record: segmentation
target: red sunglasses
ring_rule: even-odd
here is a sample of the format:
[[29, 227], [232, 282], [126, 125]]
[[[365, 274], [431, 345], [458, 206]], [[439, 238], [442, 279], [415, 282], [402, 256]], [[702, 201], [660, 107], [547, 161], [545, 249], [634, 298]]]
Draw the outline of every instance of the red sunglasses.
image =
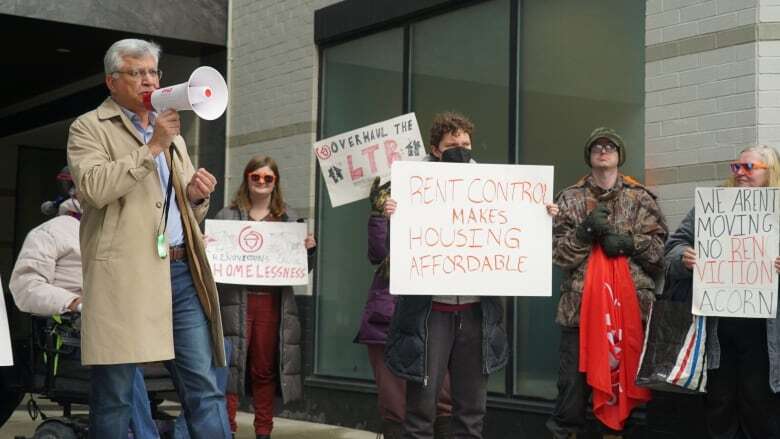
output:
[[741, 168], [746, 175], [751, 175], [755, 169], [768, 169], [768, 165], [762, 162], [758, 161], [756, 162], [746, 162], [744, 163], [734, 162], [730, 164], [730, 168], [733, 174], [738, 174], [739, 172]]
[[275, 175], [271, 174], [261, 173], [251, 173], [247, 175], [251, 181], [257, 183], [261, 182], [261, 180], [266, 184], [274, 183], [275, 179]]

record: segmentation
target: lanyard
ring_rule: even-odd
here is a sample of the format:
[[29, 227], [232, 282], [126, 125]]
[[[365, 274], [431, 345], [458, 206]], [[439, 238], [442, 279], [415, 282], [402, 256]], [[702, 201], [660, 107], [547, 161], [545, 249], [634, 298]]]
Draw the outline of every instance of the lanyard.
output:
[[157, 249], [159, 257], [162, 259], [166, 258], [168, 254], [167, 250], [167, 245], [165, 237], [165, 232], [167, 228], [167, 224], [171, 202], [172, 189], [173, 169], [175, 146], [171, 145], [172, 150], [171, 153], [171, 161], [169, 169], [169, 173], [166, 192], [166, 196], [160, 223], [158, 226], [158, 235], [156, 241]]

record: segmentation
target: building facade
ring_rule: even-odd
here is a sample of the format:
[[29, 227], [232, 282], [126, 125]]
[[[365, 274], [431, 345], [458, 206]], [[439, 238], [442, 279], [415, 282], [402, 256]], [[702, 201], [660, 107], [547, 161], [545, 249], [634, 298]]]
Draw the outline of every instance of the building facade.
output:
[[[164, 84], [183, 82], [198, 65], [213, 65], [226, 75], [231, 92], [227, 115], [216, 122], [203, 122], [185, 113], [185, 134], [196, 163], [211, 170], [223, 184], [214, 197], [215, 210], [231, 199], [241, 180], [245, 163], [256, 154], [271, 155], [279, 164], [287, 202], [306, 217], [319, 242], [317, 267], [309, 286], [298, 290], [305, 335], [305, 401], [285, 408], [284, 416], [375, 429], [379, 425], [371, 372], [364, 347], [353, 343], [373, 270], [366, 258], [366, 201], [333, 209], [310, 147], [315, 140], [408, 112], [415, 111], [425, 140], [434, 113], [446, 110], [461, 111], [475, 121], [474, 156], [480, 162], [555, 165], [555, 190], [563, 189], [588, 171], [582, 159], [583, 142], [595, 126], [612, 126], [627, 140], [627, 162], [622, 171], [648, 183], [656, 192], [672, 229], [692, 206], [694, 187], [717, 184], [727, 176], [727, 165], [746, 144], [780, 142], [780, 0], [257, 0], [153, 2], [81, 1], [65, 4], [31, 0], [0, 2], [0, 27], [13, 45], [9, 60], [26, 68], [3, 71], [8, 84], [25, 84], [8, 91], [0, 108], [0, 145], [8, 158], [0, 164], [0, 210], [14, 214], [0, 216], [0, 269], [6, 283], [16, 252], [28, 230], [43, 220], [37, 206], [52, 193], [45, 183], [63, 165], [68, 123], [76, 116], [98, 105], [107, 94], [102, 82], [102, 54], [114, 40], [134, 36], [152, 39], [163, 44]], [[506, 320], [513, 355], [507, 369], [491, 377], [486, 437], [548, 437], [543, 423], [552, 409], [556, 392], [558, 331], [553, 320], [560, 274], [555, 272], [553, 298], [512, 298], [506, 301]], [[701, 437], [700, 399], [661, 395], [636, 414], [636, 437]], [[41, 43], [38, 34], [52, 35]]]
[[[287, 409], [287, 415], [371, 428], [378, 426], [370, 369], [363, 346], [352, 344], [372, 271], [366, 259], [365, 224], [368, 211], [367, 201], [332, 209], [310, 148], [313, 141], [413, 110], [416, 114], [425, 140], [433, 113], [445, 110], [461, 111], [475, 120], [474, 157], [484, 163], [554, 164], [556, 191], [568, 186], [588, 171], [582, 160], [583, 142], [593, 127], [612, 126], [626, 138], [628, 159], [623, 171], [651, 185], [673, 229], [692, 206], [694, 187], [719, 184], [728, 174], [728, 164], [745, 145], [780, 141], [780, 64], [776, 58], [780, 53], [780, 3], [776, 0], [599, 0], [371, 1], [231, 1], [229, 60], [233, 98], [229, 120], [228, 193], [236, 189], [244, 163], [252, 154], [272, 154], [280, 163], [292, 207], [307, 212], [319, 242], [318, 265], [307, 294], [298, 297], [306, 318], [307, 402]], [[557, 293], [551, 298], [514, 298], [507, 302], [506, 315], [513, 355], [508, 368], [491, 377], [487, 437], [547, 437], [543, 424], [556, 396], [557, 330], [553, 322]], [[704, 426], [689, 419], [700, 419], [701, 399], [659, 394], [645, 409], [637, 411], [635, 437], [702, 437]]]

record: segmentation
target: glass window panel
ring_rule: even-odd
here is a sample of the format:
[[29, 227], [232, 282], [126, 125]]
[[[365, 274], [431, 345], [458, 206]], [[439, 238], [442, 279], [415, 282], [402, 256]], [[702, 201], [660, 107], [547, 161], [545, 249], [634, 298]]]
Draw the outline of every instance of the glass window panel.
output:
[[[627, 144], [627, 160], [621, 171], [644, 180], [644, 2], [628, 2], [621, 0], [522, 0], [520, 43], [520, 137], [520, 163], [555, 165], [555, 188], [556, 192], [574, 183], [590, 171], [584, 161], [584, 143], [591, 131], [598, 126], [611, 126], [623, 136]], [[554, 272], [552, 299], [517, 298], [515, 312], [515, 392], [522, 395], [554, 399], [556, 394], [559, 330], [554, 321], [561, 272]]]
[[[411, 70], [412, 108], [418, 119], [424, 141], [429, 144], [428, 135], [434, 114], [450, 110], [462, 113], [470, 118], [475, 124], [475, 132], [472, 140], [473, 156], [478, 162], [493, 163], [506, 163], [509, 157], [508, 124], [509, 84], [509, 18], [510, 4], [508, 0], [494, 0], [458, 10], [417, 23], [412, 26]], [[491, 374], [489, 391], [506, 393], [505, 372]]]
[[508, 159], [509, 49], [509, 0], [494, 0], [452, 12], [417, 23], [412, 26], [412, 58], [411, 65], [412, 109], [416, 113], [424, 141], [428, 144], [428, 132], [434, 114], [450, 110], [462, 113], [470, 118], [475, 124], [475, 133], [472, 140], [473, 156], [478, 162], [493, 163], [506, 163]]
[[[366, 230], [369, 208], [366, 200], [335, 208], [331, 206], [325, 183], [321, 180], [319, 184], [319, 212], [317, 308], [317, 334], [315, 367], [318, 374], [342, 377], [369, 379], [373, 377], [364, 346], [353, 343], [359, 324], [374, 268], [367, 260]], [[328, 48], [323, 51], [323, 89], [321, 122], [323, 138], [396, 116], [402, 113], [403, 32], [398, 28]]]

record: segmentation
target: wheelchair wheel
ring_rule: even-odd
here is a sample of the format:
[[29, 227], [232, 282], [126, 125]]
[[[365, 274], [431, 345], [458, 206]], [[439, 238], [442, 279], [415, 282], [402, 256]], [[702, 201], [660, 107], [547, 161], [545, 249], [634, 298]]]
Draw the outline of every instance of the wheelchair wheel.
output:
[[76, 431], [70, 426], [58, 420], [46, 420], [36, 430], [32, 439], [78, 439]]

